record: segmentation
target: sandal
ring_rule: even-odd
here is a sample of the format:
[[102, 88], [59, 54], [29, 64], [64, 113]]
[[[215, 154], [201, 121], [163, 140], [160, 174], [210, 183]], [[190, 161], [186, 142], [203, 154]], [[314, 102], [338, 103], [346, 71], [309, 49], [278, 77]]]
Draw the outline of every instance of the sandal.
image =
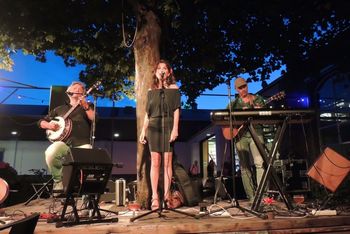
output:
[[151, 203], [151, 210], [153, 211], [154, 210], [158, 210], [159, 208], [159, 199], [157, 198], [152, 198]]

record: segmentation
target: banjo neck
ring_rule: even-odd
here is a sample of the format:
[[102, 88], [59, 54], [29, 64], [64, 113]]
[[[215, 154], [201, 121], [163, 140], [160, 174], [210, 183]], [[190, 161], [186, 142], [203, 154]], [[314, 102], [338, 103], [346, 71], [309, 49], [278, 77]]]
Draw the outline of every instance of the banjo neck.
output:
[[61, 117], [65, 120], [66, 119], [67, 119], [70, 114], [77, 108], [80, 103], [80, 100], [79, 102], [72, 106], [64, 116]]

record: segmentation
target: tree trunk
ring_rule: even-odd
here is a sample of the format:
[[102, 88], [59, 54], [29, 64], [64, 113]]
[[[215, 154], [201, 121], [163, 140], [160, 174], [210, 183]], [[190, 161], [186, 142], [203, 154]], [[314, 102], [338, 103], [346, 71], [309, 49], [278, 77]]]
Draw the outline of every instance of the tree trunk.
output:
[[[159, 48], [161, 31], [157, 16], [151, 11], [144, 11], [144, 9], [138, 9], [138, 17], [140, 17], [139, 26], [134, 46], [135, 68], [136, 73], [135, 78], [136, 110], [137, 122], [137, 143], [141, 131], [145, 114], [145, 110], [147, 99], [147, 94], [148, 90], [151, 86], [154, 68], [160, 57]], [[142, 207], [148, 207], [150, 188], [149, 170], [150, 166], [150, 154], [147, 145], [143, 145], [139, 143], [137, 145], [137, 200]]]

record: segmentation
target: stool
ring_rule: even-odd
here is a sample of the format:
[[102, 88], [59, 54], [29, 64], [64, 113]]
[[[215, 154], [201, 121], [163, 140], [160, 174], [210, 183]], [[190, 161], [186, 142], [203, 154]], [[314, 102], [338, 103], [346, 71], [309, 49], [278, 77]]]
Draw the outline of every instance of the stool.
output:
[[[41, 196], [45, 190], [49, 195], [50, 193], [50, 188], [49, 190], [48, 186], [45, 186], [46, 184], [47, 183], [33, 183], [31, 184], [33, 188], [38, 199], [42, 197]], [[46, 187], [45, 188], [46, 189], [42, 189], [39, 193], [38, 191], [44, 186]]]

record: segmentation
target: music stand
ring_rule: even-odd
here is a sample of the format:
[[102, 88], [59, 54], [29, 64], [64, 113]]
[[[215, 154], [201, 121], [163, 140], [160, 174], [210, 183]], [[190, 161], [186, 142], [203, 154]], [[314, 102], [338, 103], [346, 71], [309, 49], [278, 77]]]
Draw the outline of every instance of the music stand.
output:
[[[231, 201], [229, 206], [224, 207], [225, 210], [232, 208], [236, 208], [242, 211], [243, 212], [247, 212], [261, 218], [266, 218], [266, 215], [265, 215], [241, 206], [240, 205], [237, 198], [236, 187], [235, 174], [236, 176], [236, 166], [233, 145], [234, 147], [233, 132], [232, 112], [231, 97], [231, 79], [227, 79], [226, 82], [228, 91], [229, 113], [229, 117], [230, 139], [230, 155], [233, 162], [233, 168], [232, 172], [233, 184], [232, 189], [233, 187], [233, 198], [229, 197]], [[206, 213], [197, 215], [198, 218], [209, 215], [217, 212], [221, 210], [215, 210]], [[225, 190], [228, 195], [227, 190], [224, 183], [220, 181]], [[219, 189], [219, 185], [215, 193], [214, 199], [216, 199], [217, 193]], [[223, 170], [221, 172], [221, 179], [222, 180]]]
[[[159, 217], [164, 217], [163, 212], [164, 211], [170, 211], [188, 216], [195, 218], [197, 216], [196, 215], [185, 212], [171, 208], [167, 207], [163, 196], [159, 196], [159, 208], [145, 213], [132, 218], [129, 220], [132, 222], [136, 220], [156, 212], [158, 213]], [[166, 103], [165, 102], [165, 98], [166, 92], [169, 90], [161, 88], [163, 89], [160, 89], [160, 104], [162, 116], [162, 131], [163, 149], [165, 149], [165, 142], [167, 142], [167, 139], [165, 139], [165, 118], [169, 116], [165, 116], [165, 109], [169, 109]], [[163, 154], [164, 152], [166, 150], [163, 150]], [[170, 192], [170, 188], [168, 191]]]
[[[106, 222], [117, 222], [119, 218], [103, 219], [99, 211], [104, 211], [116, 214], [118, 214], [118, 212], [100, 209], [98, 204], [101, 194], [103, 194], [111, 173], [113, 165], [109, 155], [108, 155], [107, 151], [100, 149], [71, 148], [70, 153], [65, 159], [63, 166], [63, 191], [65, 195], [65, 200], [62, 212], [60, 218], [56, 223], [56, 227], [79, 225], [80, 224], [86, 224]], [[92, 213], [88, 220], [80, 220], [76, 206], [75, 197], [85, 195], [88, 197], [88, 202], [92, 207]], [[73, 221], [66, 221], [65, 216], [68, 205], [72, 207], [74, 217]]]

